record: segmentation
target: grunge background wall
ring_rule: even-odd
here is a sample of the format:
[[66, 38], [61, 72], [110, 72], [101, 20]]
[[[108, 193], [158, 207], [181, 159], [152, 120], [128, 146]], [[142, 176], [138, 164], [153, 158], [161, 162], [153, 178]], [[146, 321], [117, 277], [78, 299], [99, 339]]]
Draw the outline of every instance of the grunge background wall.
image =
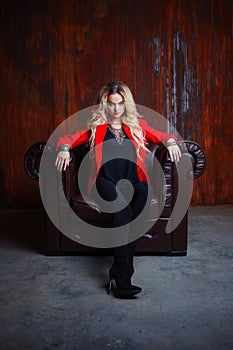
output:
[[195, 182], [192, 204], [224, 204], [233, 203], [232, 184], [232, 92], [232, 24], [233, 4], [231, 0], [187, 0], [153, 1], [113, 0], [108, 1], [54, 0], [0, 0], [1, 46], [0, 51], [1, 73], [1, 85], [0, 174], [1, 188], [0, 199], [2, 208], [40, 207], [38, 184], [30, 180], [24, 172], [23, 163], [24, 154], [30, 145], [38, 141], [47, 140], [54, 129], [66, 118], [72, 114], [95, 103], [97, 93], [100, 87], [111, 80], [121, 80], [128, 84], [133, 92], [137, 103], [151, 108], [163, 114], [176, 127], [183, 138], [197, 141], [204, 149], [207, 156], [207, 169], [203, 176]]

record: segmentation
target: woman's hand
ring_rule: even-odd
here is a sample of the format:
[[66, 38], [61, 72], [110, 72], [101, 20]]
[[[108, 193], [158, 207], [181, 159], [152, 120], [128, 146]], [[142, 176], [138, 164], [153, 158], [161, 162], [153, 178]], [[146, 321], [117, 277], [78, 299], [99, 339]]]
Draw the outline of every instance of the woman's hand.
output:
[[70, 155], [69, 151], [59, 151], [57, 155], [56, 162], [55, 161], [55, 166], [56, 166], [58, 171], [61, 171], [64, 170], [64, 172], [69, 165], [70, 157]]
[[176, 144], [174, 145], [167, 146], [168, 151], [172, 162], [179, 161], [179, 160], [181, 156], [181, 152], [179, 146]]

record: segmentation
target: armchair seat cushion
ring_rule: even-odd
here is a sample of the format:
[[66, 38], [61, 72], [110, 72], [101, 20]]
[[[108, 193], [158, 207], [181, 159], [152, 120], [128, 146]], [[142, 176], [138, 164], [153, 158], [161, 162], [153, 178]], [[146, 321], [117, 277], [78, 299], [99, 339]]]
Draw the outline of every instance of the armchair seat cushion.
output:
[[88, 199], [88, 204], [84, 199], [81, 194], [76, 194], [71, 198], [70, 205], [71, 207], [76, 214], [78, 216], [85, 221], [98, 222], [100, 222], [111, 223], [111, 214], [101, 212], [99, 205], [93, 200], [89, 198]]
[[[71, 197], [70, 205], [72, 209], [76, 214], [78, 216], [83, 220], [88, 222], [99, 223], [106, 225], [110, 227], [111, 227], [112, 216], [111, 213], [106, 213], [102, 212], [100, 206], [92, 199], [88, 198], [88, 204], [84, 199], [81, 194], [77, 194]], [[150, 210], [149, 212], [147, 221], [152, 223], [157, 221], [159, 216], [159, 209], [158, 200], [156, 197], [152, 197], [151, 202]]]

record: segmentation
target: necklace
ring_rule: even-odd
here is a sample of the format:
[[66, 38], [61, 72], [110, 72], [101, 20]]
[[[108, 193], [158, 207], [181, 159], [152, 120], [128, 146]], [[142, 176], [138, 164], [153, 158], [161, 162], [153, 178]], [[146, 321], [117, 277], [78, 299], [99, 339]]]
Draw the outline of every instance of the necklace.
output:
[[114, 136], [118, 144], [122, 145], [125, 137], [125, 135], [122, 129], [123, 128], [117, 129], [113, 128], [109, 123], [109, 129]]

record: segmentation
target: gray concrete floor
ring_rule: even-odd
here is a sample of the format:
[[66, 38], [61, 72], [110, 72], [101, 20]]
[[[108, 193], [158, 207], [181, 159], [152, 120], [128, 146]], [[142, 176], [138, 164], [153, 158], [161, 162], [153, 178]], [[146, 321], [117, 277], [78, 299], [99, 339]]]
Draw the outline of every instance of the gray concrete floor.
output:
[[0, 350], [7, 350], [45, 350], [49, 349], [70, 350], [122, 349], [131, 350], [137, 349], [178, 350], [233, 350], [233, 286], [232, 273], [233, 219], [233, 207], [196, 207], [189, 210], [189, 240], [187, 257], [136, 256], [135, 261], [135, 274], [132, 282], [143, 287], [143, 291], [136, 299], [130, 300], [117, 299], [105, 293], [106, 275], [113, 258], [106, 256], [60, 256], [50, 257], [40, 254], [42, 239], [43, 223], [42, 214], [37, 211], [1, 211], [0, 280], [1, 311], [0, 318]]

